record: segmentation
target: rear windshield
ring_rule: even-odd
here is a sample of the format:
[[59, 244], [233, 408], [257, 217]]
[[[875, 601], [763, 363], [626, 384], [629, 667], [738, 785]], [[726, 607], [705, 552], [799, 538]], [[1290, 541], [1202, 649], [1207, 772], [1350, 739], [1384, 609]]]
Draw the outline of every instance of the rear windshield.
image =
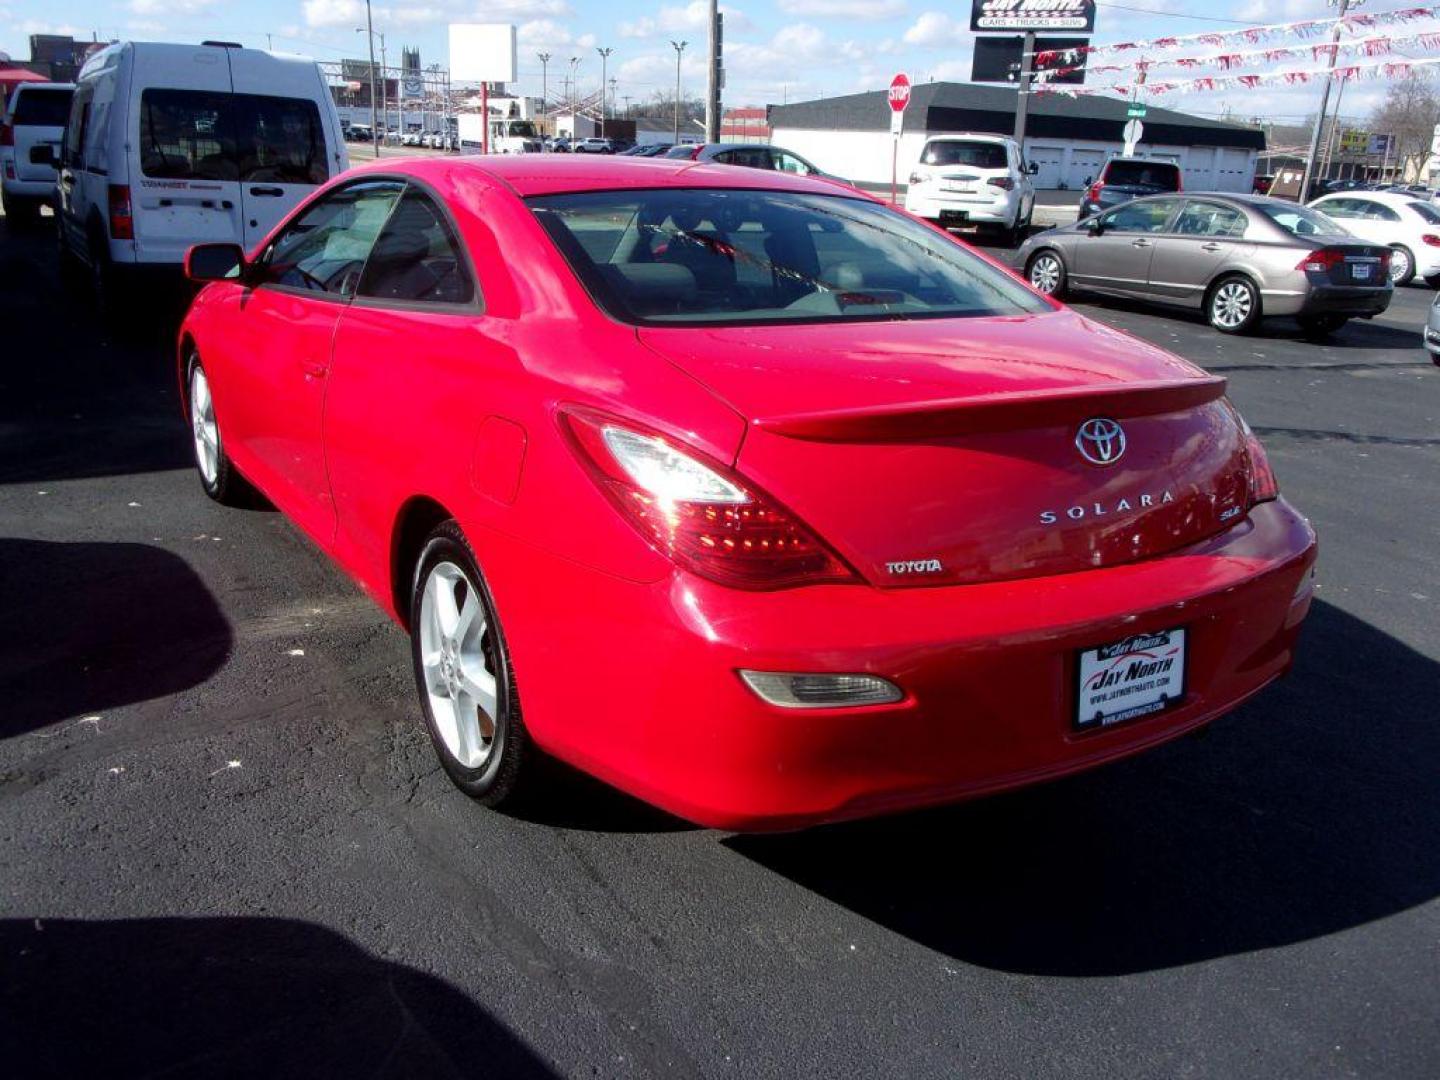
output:
[[923, 150], [922, 163], [928, 165], [945, 166], [958, 165], [989, 169], [1002, 169], [1007, 167], [1007, 157], [1004, 145], [990, 142], [955, 140], [929, 142]]
[[1416, 201], [1413, 201], [1408, 204], [1410, 208], [1420, 215], [1427, 223], [1434, 224], [1440, 224], [1440, 213], [1432, 205]]
[[986, 263], [940, 233], [875, 203], [845, 197], [766, 191], [669, 189], [582, 193], [531, 198], [528, 202], [595, 300], [616, 319], [643, 325], [731, 325], [1012, 315], [1047, 311], [1051, 308], [1010, 275]]
[[21, 88], [17, 93], [13, 121], [14, 125], [23, 125], [64, 128], [67, 121], [73, 90], [67, 89], [35, 89]]
[[1159, 162], [1119, 160], [1111, 159], [1103, 176], [1107, 185], [1121, 185], [1151, 188], [1157, 191], [1178, 191], [1180, 184], [1179, 168], [1173, 163]]
[[328, 178], [323, 130], [318, 109], [313, 100], [186, 90], [145, 89], [141, 97], [140, 134], [141, 170], [146, 177], [164, 179], [319, 184]]
[[1266, 217], [1288, 233], [1297, 236], [1348, 236], [1349, 232], [1326, 215], [1305, 207], [1275, 203], [1260, 203], [1257, 207]]

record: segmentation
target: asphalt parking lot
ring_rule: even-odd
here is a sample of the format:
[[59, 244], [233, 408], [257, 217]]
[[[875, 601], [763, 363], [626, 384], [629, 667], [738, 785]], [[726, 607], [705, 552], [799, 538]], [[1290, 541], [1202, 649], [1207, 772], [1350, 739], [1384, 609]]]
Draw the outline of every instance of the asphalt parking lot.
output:
[[790, 835], [746, 837], [695, 829], [578, 777], [546, 811], [506, 817], [469, 803], [440, 772], [418, 716], [406, 638], [284, 520], [268, 509], [226, 510], [206, 499], [193, 472], [164, 330], [113, 339], [58, 284], [51, 233], [12, 234], [0, 218], [0, 1056], [7, 1076], [166, 1075], [877, 1077], [1425, 1077], [1440, 1073], [1440, 544], [1440, 374], [1420, 345], [1429, 292], [1403, 289], [1386, 315], [1316, 346], [1283, 321], [1250, 338], [1223, 338], [1194, 317], [1111, 303], [1076, 306], [1230, 378], [1232, 396], [1267, 443], [1285, 495], [1311, 516], [1321, 537], [1321, 586], [1293, 675], [1202, 735], [1074, 779], [942, 810]]

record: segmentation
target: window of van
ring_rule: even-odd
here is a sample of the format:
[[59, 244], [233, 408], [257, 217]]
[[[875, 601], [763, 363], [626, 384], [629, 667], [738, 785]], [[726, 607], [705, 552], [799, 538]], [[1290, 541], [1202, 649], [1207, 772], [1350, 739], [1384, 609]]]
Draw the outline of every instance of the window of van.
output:
[[141, 169], [150, 178], [273, 183], [321, 184], [328, 178], [327, 153], [319, 111], [313, 100], [203, 91], [147, 88], [141, 94], [140, 139]]
[[34, 89], [22, 87], [17, 93], [12, 122], [16, 125], [28, 125], [44, 127], [64, 127], [70, 110], [73, 91], [69, 89]]

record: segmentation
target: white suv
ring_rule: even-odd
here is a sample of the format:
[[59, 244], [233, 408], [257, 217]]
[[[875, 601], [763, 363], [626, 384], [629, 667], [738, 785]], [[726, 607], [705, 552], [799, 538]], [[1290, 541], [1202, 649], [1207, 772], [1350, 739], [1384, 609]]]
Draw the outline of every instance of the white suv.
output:
[[610, 154], [614, 152], [613, 141], [607, 137], [588, 137], [573, 144], [573, 153], [587, 153]]
[[1030, 177], [1034, 170], [1026, 166], [1016, 140], [1000, 135], [965, 133], [930, 137], [925, 141], [919, 160], [910, 173], [905, 202], [905, 210], [946, 227], [973, 225], [998, 231], [1012, 247], [1030, 226], [1034, 204], [1034, 189]]
[[[12, 227], [29, 224], [38, 218], [41, 204], [54, 204], [56, 173], [52, 160], [61, 142], [74, 91], [73, 84], [45, 83], [21, 83], [14, 91], [7, 110], [0, 117], [0, 195], [5, 215]], [[39, 160], [31, 152], [40, 149]]]

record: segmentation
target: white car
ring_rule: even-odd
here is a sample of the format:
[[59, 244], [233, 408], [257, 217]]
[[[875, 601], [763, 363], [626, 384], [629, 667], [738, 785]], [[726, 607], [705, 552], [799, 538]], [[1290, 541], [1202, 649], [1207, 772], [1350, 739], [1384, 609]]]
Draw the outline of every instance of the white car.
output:
[[1396, 287], [1404, 286], [1418, 275], [1430, 288], [1440, 288], [1440, 209], [1412, 193], [1352, 191], [1327, 195], [1311, 202], [1310, 207], [1322, 212], [1359, 238], [1391, 248], [1390, 277]]
[[8, 107], [0, 117], [0, 197], [6, 218], [12, 227], [22, 227], [36, 221], [41, 205], [54, 203], [56, 176], [52, 151], [59, 148], [74, 89], [73, 83], [20, 83], [13, 92]]
[[974, 225], [999, 232], [1012, 247], [1030, 226], [1035, 198], [1031, 175], [1036, 170], [1026, 165], [1016, 140], [1000, 135], [967, 133], [929, 137], [925, 142], [919, 160], [910, 172], [905, 200], [905, 210], [945, 227]]
[[572, 144], [573, 153], [586, 153], [609, 154], [615, 152], [612, 140], [607, 137], [589, 137]]
[[214, 42], [201, 45], [120, 42], [97, 51], [87, 59], [78, 78], [61, 149], [56, 192], [61, 258], [68, 271], [87, 268], [101, 312], [117, 311], [116, 296], [142, 279], [181, 281], [184, 255], [192, 245], [209, 242], [234, 243], [250, 250], [320, 184], [349, 166], [340, 121], [323, 75], [313, 60]]

